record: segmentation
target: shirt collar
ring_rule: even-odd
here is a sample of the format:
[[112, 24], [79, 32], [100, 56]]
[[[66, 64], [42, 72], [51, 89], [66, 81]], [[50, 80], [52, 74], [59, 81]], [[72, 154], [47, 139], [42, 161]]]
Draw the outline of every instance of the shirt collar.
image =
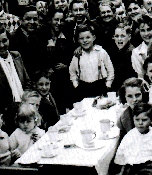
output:
[[[95, 45], [94, 44], [92, 51], [100, 51], [99, 46]], [[85, 52], [82, 48], [82, 53], [84, 53]]]
[[141, 55], [144, 54], [147, 56], [147, 51], [148, 47], [145, 43], [144, 41], [143, 41], [140, 48], [139, 47], [139, 52]]

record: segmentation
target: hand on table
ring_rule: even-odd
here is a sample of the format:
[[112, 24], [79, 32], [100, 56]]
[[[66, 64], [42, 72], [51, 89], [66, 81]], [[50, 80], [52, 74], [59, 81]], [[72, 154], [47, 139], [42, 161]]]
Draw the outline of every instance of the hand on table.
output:
[[16, 150], [11, 151], [11, 154], [13, 158], [17, 159], [21, 157], [21, 154], [18, 148], [14, 149]]

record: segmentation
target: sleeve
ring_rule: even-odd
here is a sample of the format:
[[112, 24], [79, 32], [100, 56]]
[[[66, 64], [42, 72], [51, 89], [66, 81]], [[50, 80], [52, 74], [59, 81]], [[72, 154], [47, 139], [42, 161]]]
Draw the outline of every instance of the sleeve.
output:
[[15, 150], [18, 146], [18, 143], [15, 135], [15, 131], [10, 135], [9, 139], [10, 149], [11, 151]]
[[144, 63], [141, 55], [138, 54], [140, 53], [137, 53], [136, 49], [133, 49], [131, 59], [132, 62], [132, 66], [135, 71], [138, 75], [138, 78], [143, 78], [144, 75], [143, 66]]
[[105, 67], [107, 71], [107, 79], [105, 80], [110, 81], [111, 81], [111, 85], [112, 84], [114, 77], [114, 68], [112, 63], [110, 57], [106, 51], [104, 51], [104, 59], [103, 59]]
[[78, 67], [78, 58], [74, 56], [70, 64], [69, 69], [70, 79], [73, 83], [78, 81], [78, 72], [79, 74]]

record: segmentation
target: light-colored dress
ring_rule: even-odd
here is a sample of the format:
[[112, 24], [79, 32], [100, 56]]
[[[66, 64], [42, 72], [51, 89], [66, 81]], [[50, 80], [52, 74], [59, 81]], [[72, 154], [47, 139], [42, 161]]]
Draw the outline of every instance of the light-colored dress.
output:
[[152, 129], [150, 126], [150, 131], [146, 134], [141, 134], [138, 130], [137, 128], [134, 128], [127, 133], [124, 137], [119, 146], [117, 150], [114, 162], [117, 164], [122, 165], [131, 164], [129, 165], [138, 164], [144, 163], [150, 160], [151, 162], [152, 160]]
[[32, 134], [38, 134], [39, 137], [42, 137], [45, 133], [45, 131], [44, 130], [39, 128], [40, 127], [35, 127], [31, 132], [27, 134], [19, 128], [16, 129], [11, 135], [9, 139], [10, 143], [10, 146], [11, 150], [15, 150], [17, 147], [22, 155], [29, 147], [33, 145], [34, 141], [31, 138]]

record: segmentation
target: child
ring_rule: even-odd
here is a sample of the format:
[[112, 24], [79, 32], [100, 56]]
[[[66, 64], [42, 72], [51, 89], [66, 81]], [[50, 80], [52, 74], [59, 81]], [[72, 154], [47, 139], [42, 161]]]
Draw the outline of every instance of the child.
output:
[[134, 116], [133, 118], [135, 127], [126, 134], [118, 148], [114, 162], [119, 165], [123, 165], [123, 167], [121, 170], [124, 172], [121, 174], [128, 175], [139, 174], [143, 172], [147, 173], [152, 174], [152, 162], [151, 164], [152, 158], [152, 139], [151, 141], [152, 134], [152, 130], [151, 126], [152, 120], [152, 107], [150, 104], [144, 103], [138, 103], [134, 108], [133, 112]]
[[130, 43], [131, 35], [131, 27], [124, 23], [119, 23], [115, 29], [114, 37], [113, 38], [115, 42], [115, 47], [113, 50], [113, 55], [110, 57], [114, 67], [115, 73], [115, 77], [114, 81], [112, 85], [113, 86], [113, 90], [117, 92], [120, 88], [124, 81], [129, 78], [137, 76], [132, 66], [131, 57], [132, 51], [134, 48], [132, 44]]
[[1, 128], [3, 124], [2, 113], [0, 116], [0, 167], [3, 166], [9, 166], [11, 162], [11, 152], [9, 150], [9, 139], [7, 133], [1, 130]]
[[98, 45], [94, 45], [95, 37], [93, 29], [89, 26], [84, 25], [84, 26], [81, 25], [77, 30], [77, 38], [80, 45], [80, 54], [74, 55], [69, 68], [70, 78], [73, 84], [74, 88], [78, 91], [76, 95], [81, 98], [77, 98], [78, 101], [82, 100], [85, 97], [94, 97], [99, 95], [104, 94], [107, 92], [107, 88], [110, 88], [114, 78], [114, 71], [112, 63], [109, 56], [105, 50], [100, 46]]
[[141, 37], [143, 40], [143, 41], [139, 46], [134, 49], [133, 48], [132, 55], [132, 64], [133, 68], [138, 75], [138, 78], [142, 78], [144, 77], [144, 73], [143, 66], [144, 62], [146, 59], [149, 53], [148, 54], [150, 47], [151, 43], [152, 31], [152, 25], [151, 18], [149, 16], [143, 15], [142, 14], [142, 18], [143, 18], [141, 22], [140, 21], [140, 25], [139, 28]]
[[33, 86], [36, 91], [41, 95], [41, 99], [39, 109], [39, 111], [42, 117], [42, 126], [46, 131], [48, 128], [48, 127], [52, 126], [58, 122], [59, 118], [59, 114], [55, 101], [50, 92], [50, 86], [51, 82], [49, 78], [49, 75], [47, 71], [39, 70], [34, 75], [33, 82]]
[[45, 134], [45, 131], [37, 127], [37, 122], [36, 109], [34, 106], [27, 103], [23, 103], [19, 108], [16, 120], [18, 127], [11, 135], [9, 139], [11, 152], [12, 154], [12, 159], [15, 160], [21, 156], [31, 145]]

